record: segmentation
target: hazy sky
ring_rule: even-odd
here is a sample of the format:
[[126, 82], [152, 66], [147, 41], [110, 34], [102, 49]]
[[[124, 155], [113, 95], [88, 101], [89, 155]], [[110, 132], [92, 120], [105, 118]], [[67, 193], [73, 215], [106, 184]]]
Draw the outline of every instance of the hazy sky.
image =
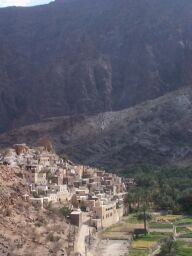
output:
[[52, 1], [53, 0], [0, 0], [0, 7], [13, 6], [30, 6], [42, 4], [48, 3]]

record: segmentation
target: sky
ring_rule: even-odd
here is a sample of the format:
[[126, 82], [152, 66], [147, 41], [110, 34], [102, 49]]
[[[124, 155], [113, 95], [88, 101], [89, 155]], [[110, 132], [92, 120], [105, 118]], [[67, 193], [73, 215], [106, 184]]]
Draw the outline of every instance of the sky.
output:
[[32, 6], [36, 5], [45, 4], [50, 2], [53, 0], [0, 0], [0, 7], [15, 6]]

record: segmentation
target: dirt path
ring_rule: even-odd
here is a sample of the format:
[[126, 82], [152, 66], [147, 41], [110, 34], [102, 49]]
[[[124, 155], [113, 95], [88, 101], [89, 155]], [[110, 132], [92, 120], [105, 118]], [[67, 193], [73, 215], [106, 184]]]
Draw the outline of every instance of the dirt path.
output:
[[[98, 233], [96, 236], [94, 235], [91, 236], [91, 242], [89, 247], [88, 244], [88, 240], [89, 232], [90, 227], [86, 224], [89, 219], [89, 217], [85, 215], [83, 217], [83, 222], [84, 224], [80, 227], [76, 241], [75, 246], [75, 252], [79, 253], [82, 256], [121, 256], [128, 255], [130, 244], [127, 240], [100, 240]], [[94, 230], [91, 230], [91, 234], [92, 232]]]
[[94, 254], [94, 256], [122, 256], [126, 255], [127, 256], [129, 251], [129, 242], [124, 240], [102, 240], [99, 244], [97, 249], [96, 250]]
[[83, 224], [80, 228], [79, 233], [77, 239], [76, 245], [75, 247], [75, 251], [79, 253], [84, 256], [84, 255], [87, 256], [93, 256], [92, 252], [88, 251], [85, 241], [85, 239], [89, 234], [89, 226], [85, 224]]

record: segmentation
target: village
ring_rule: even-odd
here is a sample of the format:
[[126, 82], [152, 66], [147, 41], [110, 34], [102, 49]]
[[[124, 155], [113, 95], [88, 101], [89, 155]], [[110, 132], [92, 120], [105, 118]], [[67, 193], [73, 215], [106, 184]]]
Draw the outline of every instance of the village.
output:
[[[16, 144], [11, 148], [7, 149], [4, 153], [0, 155], [0, 164], [6, 166], [13, 168], [18, 171], [18, 175], [23, 179], [29, 188], [29, 194], [23, 195], [24, 200], [28, 201], [36, 208], [42, 209], [51, 205], [58, 207], [65, 206], [69, 211], [69, 216], [67, 216], [70, 222], [70, 225], [76, 226], [81, 232], [81, 228], [86, 221], [88, 222], [88, 226], [83, 227], [91, 227], [96, 231], [98, 231], [111, 226], [119, 222], [123, 216], [125, 211], [124, 204], [124, 199], [128, 183], [134, 183], [134, 180], [124, 180], [116, 175], [108, 172], [87, 166], [77, 165], [68, 160], [59, 157], [53, 150], [49, 150], [43, 146], [35, 147], [31, 148], [25, 144]], [[85, 239], [87, 234], [81, 235], [80, 234], [81, 239]]]
[[[134, 212], [138, 207], [137, 198], [136, 194], [131, 200], [131, 191], [138, 187], [134, 178], [128, 178], [120, 177], [116, 174], [88, 166], [76, 164], [70, 161], [65, 155], [61, 156], [56, 154], [50, 145], [43, 145], [34, 147], [30, 147], [25, 144], [16, 144], [11, 147], [0, 152], [0, 166], [6, 172], [15, 173], [15, 177], [19, 177], [18, 182], [22, 181], [19, 191], [17, 184], [15, 187], [16, 194], [7, 194], [8, 201], [6, 202], [7, 208], [1, 204], [2, 214], [5, 218], [1, 225], [4, 226], [4, 230], [0, 237], [0, 244], [4, 245], [4, 249], [0, 246], [0, 253], [4, 250], [3, 255], [7, 255], [6, 242], [1, 242], [1, 240], [6, 238], [9, 234], [7, 228], [12, 223], [17, 223], [18, 220], [22, 221], [19, 225], [31, 233], [28, 246], [24, 237], [21, 238], [22, 247], [16, 247], [16, 250], [21, 250], [19, 255], [23, 255], [23, 250], [33, 244], [37, 245], [35, 254], [42, 252], [42, 255], [77, 256], [118, 256], [122, 255], [139, 256], [137, 255], [149, 256], [158, 255], [161, 247], [161, 242], [168, 238], [170, 234], [179, 242], [183, 239], [185, 243], [191, 242], [191, 219], [189, 216], [166, 213], [152, 209], [150, 213], [151, 218], [147, 222], [145, 227], [145, 221], [139, 218], [139, 213]], [[12, 195], [17, 196], [18, 192], [27, 208], [22, 210], [22, 205], [21, 200], [18, 206], [12, 202]], [[14, 180], [8, 180], [13, 177], [7, 173], [7, 182], [14, 185]], [[62, 218], [56, 213], [61, 213], [64, 218]], [[22, 186], [27, 188], [22, 191]], [[134, 208], [132, 213], [130, 207]], [[0, 174], [6, 177], [5, 173]], [[13, 213], [9, 214], [12, 208]], [[2, 187], [5, 189], [5, 183]], [[8, 206], [11, 201], [11, 207]], [[13, 209], [15, 209], [15, 218]]]

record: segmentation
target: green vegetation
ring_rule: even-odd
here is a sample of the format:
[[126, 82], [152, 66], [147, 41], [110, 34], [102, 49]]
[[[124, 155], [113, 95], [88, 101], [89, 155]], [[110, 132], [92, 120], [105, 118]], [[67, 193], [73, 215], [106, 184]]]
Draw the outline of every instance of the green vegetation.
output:
[[179, 220], [175, 222], [175, 225], [179, 226], [179, 225], [183, 226], [184, 225], [192, 225], [192, 218], [184, 218], [186, 217], [182, 218]]
[[[131, 177], [135, 178], [137, 186], [129, 189], [125, 202], [129, 211], [129, 212], [140, 211], [144, 202], [146, 208], [153, 208], [153, 210], [162, 211], [166, 213], [175, 214], [185, 214], [189, 215], [192, 214], [192, 168], [175, 168], [171, 167], [155, 169], [146, 167], [134, 169], [128, 172]], [[125, 172], [123, 176], [126, 176]]]
[[114, 225], [110, 227], [103, 230], [100, 234], [101, 238], [104, 239], [108, 239], [123, 240], [127, 240], [129, 236], [131, 231], [136, 228], [143, 228], [143, 221], [139, 221], [136, 216], [135, 214], [131, 214], [131, 215], [124, 217], [121, 222]]
[[140, 250], [135, 249], [131, 250], [131, 252], [129, 254], [129, 256], [148, 256], [148, 251], [146, 250]]
[[139, 235], [139, 238], [135, 239], [136, 240], [151, 241], [160, 241], [162, 239], [167, 238], [165, 237], [169, 236], [170, 233], [166, 234], [168, 233], [158, 232], [150, 232], [152, 233], [148, 233], [146, 236], [142, 234], [143, 235]]
[[189, 231], [186, 226], [181, 227], [181, 226], [177, 227], [176, 226], [176, 231], [177, 233], [188, 232]]
[[[147, 233], [138, 235], [131, 245], [131, 256], [146, 255], [152, 249], [153, 251], [157, 244], [161, 244], [161, 251], [159, 255], [166, 256], [192, 256], [192, 244], [190, 244], [175, 242], [172, 238], [174, 234], [174, 228], [176, 228], [176, 234], [183, 238], [192, 238], [192, 219], [190, 216], [192, 213], [192, 168], [162, 168], [156, 169], [143, 167], [145, 168], [133, 169], [129, 175], [135, 179], [137, 186], [130, 188], [125, 199], [125, 204], [130, 215], [125, 222], [128, 223], [142, 223], [143, 227], [148, 227], [150, 232], [150, 228], [157, 232]], [[149, 213], [154, 211], [163, 213], [158, 216], [149, 214]]]
[[154, 236], [153, 237], [153, 239], [160, 240], [164, 239], [165, 238], [170, 237], [172, 234], [172, 232], [165, 232], [167, 233], [163, 232], [150, 232], [150, 235]]
[[[152, 224], [158, 231], [162, 225], [163, 225], [162, 232], [156, 231], [157, 232], [152, 232], [145, 234], [140, 234], [137, 236], [135, 238], [132, 242], [131, 245], [131, 254], [129, 255], [134, 255], [136, 256], [149, 254], [149, 251], [154, 250], [156, 249], [158, 245], [173, 235], [172, 229], [173, 231], [173, 225], [169, 224], [163, 224], [156, 222], [155, 221], [156, 217], [155, 217], [151, 215], [149, 219], [148, 220], [148, 226], [150, 226]], [[130, 221], [134, 220], [134, 222], [136, 222], [137, 214], [132, 214], [130, 218], [128, 218], [127, 222]], [[169, 227], [170, 229], [170, 231], [166, 232], [163, 230]], [[156, 228], [155, 226], [156, 224]]]
[[139, 224], [143, 223], [143, 220], [139, 220], [135, 214], [130, 214], [126, 217], [123, 218], [125, 219], [123, 219], [125, 223]]
[[161, 252], [160, 250], [159, 256], [177, 256], [178, 254], [178, 246], [177, 242], [174, 241], [170, 238], [169, 238], [162, 244], [161, 248]]
[[[133, 246], [133, 250], [137, 249], [134, 253], [133, 255], [140, 255], [138, 251], [143, 249], [146, 242], [153, 242], [157, 244], [162, 244], [162, 248], [164, 248], [161, 255], [175, 255], [177, 256], [188, 255], [184, 252], [188, 252], [192, 249], [188, 248], [179, 247], [176, 251], [176, 255], [174, 250], [173, 248], [173, 252], [165, 254], [166, 246], [167, 241], [172, 240], [174, 227], [176, 227], [176, 231], [180, 238], [192, 238], [192, 227], [191, 222], [192, 218], [187, 217], [179, 215], [167, 215], [165, 216], [152, 216], [152, 220], [149, 220], [148, 226], [149, 228], [149, 232], [147, 235], [141, 234], [137, 237], [134, 239]], [[133, 220], [136, 221], [136, 214], [131, 214], [130, 218], [128, 218], [129, 221]], [[151, 245], [153, 249], [153, 244], [148, 244], [149, 249]], [[170, 242], [168, 246], [172, 247], [172, 242]], [[150, 232], [150, 231], [152, 229], [153, 229], [158, 231]], [[167, 223], [161, 223], [158, 221], [164, 221]], [[191, 256], [192, 256], [192, 254], [187, 254]], [[158, 230], [163, 230], [161, 231]]]
[[182, 241], [178, 241], [177, 243], [178, 247], [178, 254], [176, 255], [181, 256], [191, 256], [192, 254], [192, 243], [187, 243]]
[[187, 233], [183, 234], [179, 237], [184, 238], [192, 238], [192, 232]]
[[153, 222], [149, 223], [149, 228], [156, 229], [172, 229], [173, 227], [173, 225], [172, 224], [160, 223], [156, 222]]
[[66, 218], [70, 215], [71, 211], [68, 207], [64, 206], [65, 207], [60, 208], [60, 210], [59, 210], [62, 215]]

